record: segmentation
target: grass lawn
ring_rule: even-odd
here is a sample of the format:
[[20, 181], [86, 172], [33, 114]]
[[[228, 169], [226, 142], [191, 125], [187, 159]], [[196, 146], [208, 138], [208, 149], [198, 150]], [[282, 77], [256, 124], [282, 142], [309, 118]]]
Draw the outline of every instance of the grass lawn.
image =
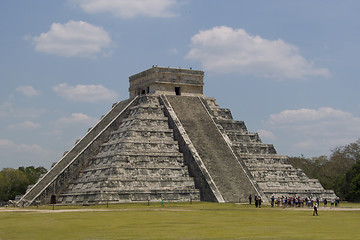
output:
[[[44, 206], [37, 208], [32, 207], [13, 211], [0, 210], [0, 239], [113, 239], [360, 239], [360, 204], [342, 204], [340, 209], [331, 210], [320, 207], [318, 217], [312, 216], [312, 210], [306, 208], [302, 210], [275, 208], [264, 206], [260, 209], [248, 205], [195, 202], [193, 204], [187, 203], [168, 203], [163, 207], [158, 203], [153, 203], [148, 207], [146, 203], [113, 205], [82, 207], [78, 206], [64, 207], [56, 206], [54, 211], [51, 206]], [[33, 211], [20, 211], [22, 210], [35, 210]]]

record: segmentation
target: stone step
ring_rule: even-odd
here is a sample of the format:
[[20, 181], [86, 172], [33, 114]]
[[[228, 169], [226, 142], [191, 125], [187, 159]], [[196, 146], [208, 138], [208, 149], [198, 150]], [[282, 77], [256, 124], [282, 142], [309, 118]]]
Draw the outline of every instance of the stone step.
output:
[[139, 129], [140, 128], [134, 126], [133, 128], [130, 128], [125, 131], [123, 129], [116, 131], [112, 132], [109, 141], [113, 140], [114, 139], [119, 139], [127, 137], [139, 137], [150, 138], [148, 137], [155, 138], [173, 138], [173, 131], [169, 129], [154, 128], [150, 128], [146, 130], [143, 129], [145, 128]]
[[235, 143], [241, 144], [242, 143], [261, 143], [261, 141], [259, 135], [256, 133], [244, 133], [237, 131], [232, 131], [230, 132], [226, 131], [227, 134], [230, 139], [231, 140]]
[[175, 112], [200, 157], [213, 181], [217, 187], [223, 198], [227, 202], [238, 202], [240, 198], [246, 200], [250, 193], [256, 192], [248, 177], [241, 167], [241, 166], [222, 136], [212, 119], [207, 112], [200, 99], [196, 97], [174, 96], [167, 96], [168, 101]]
[[123, 151], [130, 151], [135, 152], [133, 151], [145, 152], [149, 151], [150, 152], [159, 152], [163, 149], [164, 152], [173, 151], [179, 151], [178, 146], [176, 142], [162, 143], [139, 142], [138, 142], [121, 142], [117, 144], [105, 145], [100, 147], [100, 151], [102, 151], [97, 155], [101, 156], [102, 153], [107, 152], [112, 152], [114, 151], [120, 153]]
[[184, 171], [186, 170], [180, 166], [179, 167], [165, 168], [130, 168], [104, 168], [100, 170], [87, 169], [80, 173], [79, 177], [89, 177], [96, 178], [103, 175], [113, 175], [118, 174], [133, 179], [133, 176], [138, 175], [149, 177], [157, 178], [161, 178], [172, 177], [170, 178], [188, 176], [188, 173]]
[[[80, 179], [73, 183], [69, 183], [69, 190], [74, 191], [78, 189], [90, 190], [95, 188], [100, 189], [105, 187], [118, 190], [119, 191], [129, 189], [136, 189], [141, 187], [151, 189], [160, 189], [166, 187], [176, 187], [180, 188], [187, 187], [194, 188], [194, 184], [192, 179], [188, 177], [181, 177], [165, 179], [152, 178], [148, 177], [148, 178], [144, 177], [141, 179], [131, 179], [123, 177], [124, 178], [117, 177], [113, 177], [110, 179], [100, 179], [102, 178], [94, 179]], [[106, 180], [106, 183], [102, 182], [102, 180]]]
[[230, 133], [232, 132], [236, 132], [244, 134], [249, 132], [248, 131], [246, 127], [244, 122], [242, 121], [236, 121], [232, 119], [218, 119], [219, 124], [222, 126], [225, 131]]
[[138, 145], [140, 144], [144, 144], [144, 147], [150, 144], [151, 146], [159, 145], [159, 147], [162, 147], [162, 145], [178, 145], [177, 141], [176, 141], [172, 138], [163, 138], [165, 139], [157, 138], [151, 139], [130, 137], [129, 138], [121, 139], [117, 139], [111, 140], [107, 142], [102, 144], [101, 147], [106, 147], [115, 145], [115, 147], [117, 147], [128, 144], [134, 144]]
[[139, 124], [149, 122], [157, 122], [162, 123], [167, 121], [167, 119], [165, 116], [161, 115], [139, 114], [138, 115], [134, 115], [130, 116], [130, 115], [125, 119], [122, 121], [121, 125], [124, 125], [129, 124], [132, 122]]
[[138, 156], [140, 157], [144, 156], [155, 157], [160, 156], [158, 157], [170, 156], [168, 157], [175, 156], [181, 156], [183, 155], [179, 152], [169, 151], [149, 151], [145, 152], [131, 151], [124, 151], [120, 152], [114, 151], [109, 151], [107, 152], [103, 152], [96, 154], [98, 155], [94, 157], [97, 158], [106, 158], [120, 156], [129, 156], [134, 157]]
[[151, 201], [156, 201], [158, 202], [163, 201], [167, 202], [174, 201], [200, 201], [200, 195], [199, 191], [191, 189], [185, 189], [183, 190], [157, 190], [151, 191], [147, 190], [115, 192], [94, 192], [83, 194], [85, 193], [78, 193], [75, 195], [65, 195], [60, 196], [61, 201], [68, 204], [98, 203], [127, 202], [135, 202], [140, 201], [144, 202]]

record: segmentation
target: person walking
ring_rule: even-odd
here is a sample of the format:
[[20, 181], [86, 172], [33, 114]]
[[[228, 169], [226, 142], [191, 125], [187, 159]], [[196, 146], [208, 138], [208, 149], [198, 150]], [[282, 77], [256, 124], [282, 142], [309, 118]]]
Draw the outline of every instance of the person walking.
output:
[[318, 207], [318, 203], [316, 202], [315, 202], [313, 215], [314, 217], [316, 213], [316, 216], [319, 216], [317, 211]]
[[262, 200], [259, 194], [258, 199], [258, 204], [259, 208], [261, 208], [261, 204]]
[[251, 193], [249, 196], [249, 203], [251, 206], [252, 198]]

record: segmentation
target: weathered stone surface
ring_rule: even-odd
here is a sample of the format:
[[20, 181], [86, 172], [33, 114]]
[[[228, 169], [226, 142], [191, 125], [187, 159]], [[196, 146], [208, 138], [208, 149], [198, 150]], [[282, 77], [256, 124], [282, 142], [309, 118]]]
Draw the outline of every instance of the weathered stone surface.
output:
[[151, 94], [158, 95], [162, 94], [169, 95], [197, 96], [203, 96], [203, 80], [204, 72], [202, 71], [185, 69], [165, 68], [155, 66], [140, 73], [134, 75], [129, 78], [130, 85], [129, 90], [130, 99], [138, 95], [147, 94]]
[[260, 195], [265, 202], [272, 196], [290, 195], [334, 198], [335, 194], [331, 191], [325, 191], [318, 180], [308, 178], [302, 170], [292, 167], [287, 157], [278, 155], [273, 145], [263, 143], [257, 133], [249, 133], [244, 122], [234, 120], [230, 110], [220, 108], [214, 98], [203, 97], [203, 71], [154, 67], [130, 77], [130, 99], [114, 104], [112, 109], [81, 139], [33, 186], [27, 192], [20, 201], [27, 205], [35, 202], [71, 204], [96, 204], [108, 202], [164, 201], [186, 201], [195, 200], [225, 202], [246, 201], [250, 194]]
[[247, 169], [251, 174], [253, 180], [267, 198], [273, 196], [310, 196], [324, 198], [335, 198], [334, 191], [325, 191], [317, 179], [309, 179], [301, 169], [297, 169], [292, 166], [286, 156], [277, 155], [273, 145], [262, 143], [260, 137], [255, 133], [249, 133], [244, 123], [233, 120], [230, 110], [226, 109], [221, 109], [213, 98], [206, 98], [207, 105], [214, 117], [215, 122], [220, 125], [219, 128], [222, 129], [223, 134], [227, 135], [231, 145], [237, 156], [238, 160], [244, 163]]

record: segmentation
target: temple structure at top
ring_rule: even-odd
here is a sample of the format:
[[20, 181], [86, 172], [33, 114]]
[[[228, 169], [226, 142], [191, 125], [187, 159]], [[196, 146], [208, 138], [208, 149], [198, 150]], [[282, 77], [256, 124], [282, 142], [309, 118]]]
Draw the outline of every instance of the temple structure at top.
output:
[[196, 70], [158, 67], [156, 66], [130, 77], [129, 99], [115, 103], [107, 114], [79, 140], [74, 145], [35, 185], [31, 186], [18, 204], [28, 205], [37, 203], [86, 204], [95, 204], [146, 201], [187, 201], [244, 202], [248, 200], [249, 195], [258, 195], [266, 202], [273, 196], [307, 196], [323, 198], [335, 198], [334, 191], [325, 190], [317, 179], [309, 179], [302, 170], [293, 167], [286, 156], [278, 155], [273, 145], [263, 143], [257, 133], [249, 132], [244, 122], [234, 120], [229, 109], [219, 107], [216, 100], [203, 95], [204, 72]]
[[159, 94], [170, 95], [195, 96], [203, 96], [203, 91], [204, 81], [203, 83], [204, 71], [177, 68], [166, 68], [154, 66], [152, 68], [129, 77], [130, 86], [129, 91], [130, 98], [140, 95], [148, 94], [161, 95]]

